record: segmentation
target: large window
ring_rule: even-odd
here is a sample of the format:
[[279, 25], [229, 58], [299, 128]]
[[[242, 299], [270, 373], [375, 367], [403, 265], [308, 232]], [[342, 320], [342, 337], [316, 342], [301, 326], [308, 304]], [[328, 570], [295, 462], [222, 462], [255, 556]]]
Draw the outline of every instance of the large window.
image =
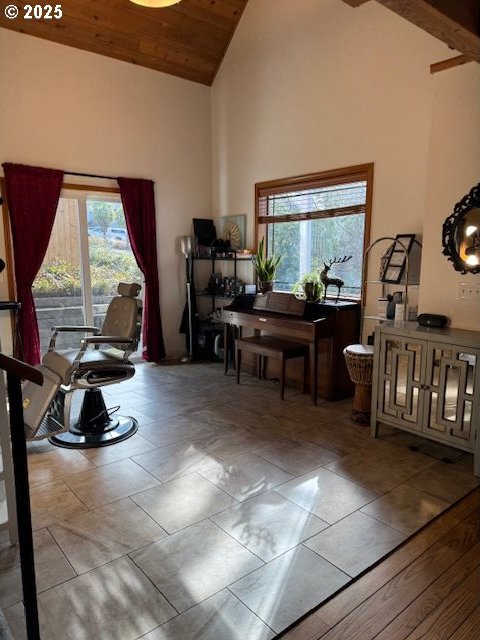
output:
[[368, 244], [373, 172], [373, 164], [256, 184], [257, 230], [258, 241], [265, 236], [268, 255], [280, 255], [282, 259], [276, 274], [275, 289], [291, 291], [297, 281], [306, 273], [317, 267], [324, 268], [322, 263], [352, 255], [350, 260], [332, 266], [332, 275], [343, 280], [342, 296], [360, 299], [364, 250]]
[[[62, 190], [47, 252], [33, 285], [33, 293], [38, 320], [42, 353], [47, 350], [51, 334], [51, 327], [55, 325], [94, 325], [101, 328], [110, 299], [116, 294], [119, 281], [143, 283], [143, 276], [137, 264], [129, 242], [122, 205], [118, 194], [114, 193]], [[62, 333], [59, 337], [58, 344], [60, 348], [78, 346], [78, 334]]]

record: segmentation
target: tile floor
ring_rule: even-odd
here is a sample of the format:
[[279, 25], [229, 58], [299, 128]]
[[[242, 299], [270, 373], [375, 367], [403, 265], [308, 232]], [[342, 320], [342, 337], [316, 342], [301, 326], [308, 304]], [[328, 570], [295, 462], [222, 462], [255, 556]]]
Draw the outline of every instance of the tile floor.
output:
[[[416, 439], [405, 433], [383, 429], [380, 440], [371, 440], [368, 429], [350, 422], [351, 400], [312, 406], [308, 397], [288, 388], [285, 401], [281, 403], [277, 384], [244, 376], [238, 387], [232, 374], [225, 378], [220, 365], [138, 366], [134, 379], [104, 390], [108, 407], [121, 403], [123, 412], [139, 419], [139, 433], [121, 444], [99, 449], [79, 451], [56, 448], [45, 442], [29, 445], [30, 477], [42, 639], [54, 640], [269, 640], [353, 579], [479, 483], [472, 475], [472, 457], [464, 456], [459, 463], [448, 465], [410, 450], [407, 445]], [[0, 546], [0, 603], [18, 639], [23, 637], [18, 550]]]

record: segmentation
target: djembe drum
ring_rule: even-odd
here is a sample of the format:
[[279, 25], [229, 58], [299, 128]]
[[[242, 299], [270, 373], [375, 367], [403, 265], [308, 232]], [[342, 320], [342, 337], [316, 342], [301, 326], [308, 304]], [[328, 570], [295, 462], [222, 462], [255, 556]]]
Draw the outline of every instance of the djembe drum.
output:
[[374, 347], [369, 345], [364, 345], [356, 344], [347, 346], [343, 351], [348, 372], [352, 381], [355, 385], [355, 391], [351, 416], [353, 421], [363, 424], [369, 424], [370, 420], [372, 379]]

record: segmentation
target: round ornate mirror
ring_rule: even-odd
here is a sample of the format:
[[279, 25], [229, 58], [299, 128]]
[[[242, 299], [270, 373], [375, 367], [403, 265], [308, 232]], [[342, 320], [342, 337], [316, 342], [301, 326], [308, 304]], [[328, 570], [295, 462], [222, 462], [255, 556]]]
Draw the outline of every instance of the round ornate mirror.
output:
[[455, 269], [464, 273], [480, 273], [480, 184], [477, 184], [460, 202], [455, 205], [453, 214], [446, 219], [443, 225], [442, 242], [444, 247], [443, 252], [452, 262]]

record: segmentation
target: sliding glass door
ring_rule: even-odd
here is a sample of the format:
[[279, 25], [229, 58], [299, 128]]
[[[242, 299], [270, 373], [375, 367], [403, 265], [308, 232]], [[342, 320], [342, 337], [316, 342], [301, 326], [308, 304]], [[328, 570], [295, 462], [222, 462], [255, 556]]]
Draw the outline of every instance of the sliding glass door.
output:
[[[39, 326], [42, 354], [47, 350], [53, 325], [93, 325], [101, 327], [111, 298], [116, 295], [119, 282], [137, 282], [143, 285], [143, 276], [135, 260], [128, 237], [122, 205], [118, 194], [64, 190], [61, 195], [47, 253], [34, 284], [33, 291]], [[76, 347], [79, 343], [79, 335], [65, 333], [57, 343], [59, 348]]]

